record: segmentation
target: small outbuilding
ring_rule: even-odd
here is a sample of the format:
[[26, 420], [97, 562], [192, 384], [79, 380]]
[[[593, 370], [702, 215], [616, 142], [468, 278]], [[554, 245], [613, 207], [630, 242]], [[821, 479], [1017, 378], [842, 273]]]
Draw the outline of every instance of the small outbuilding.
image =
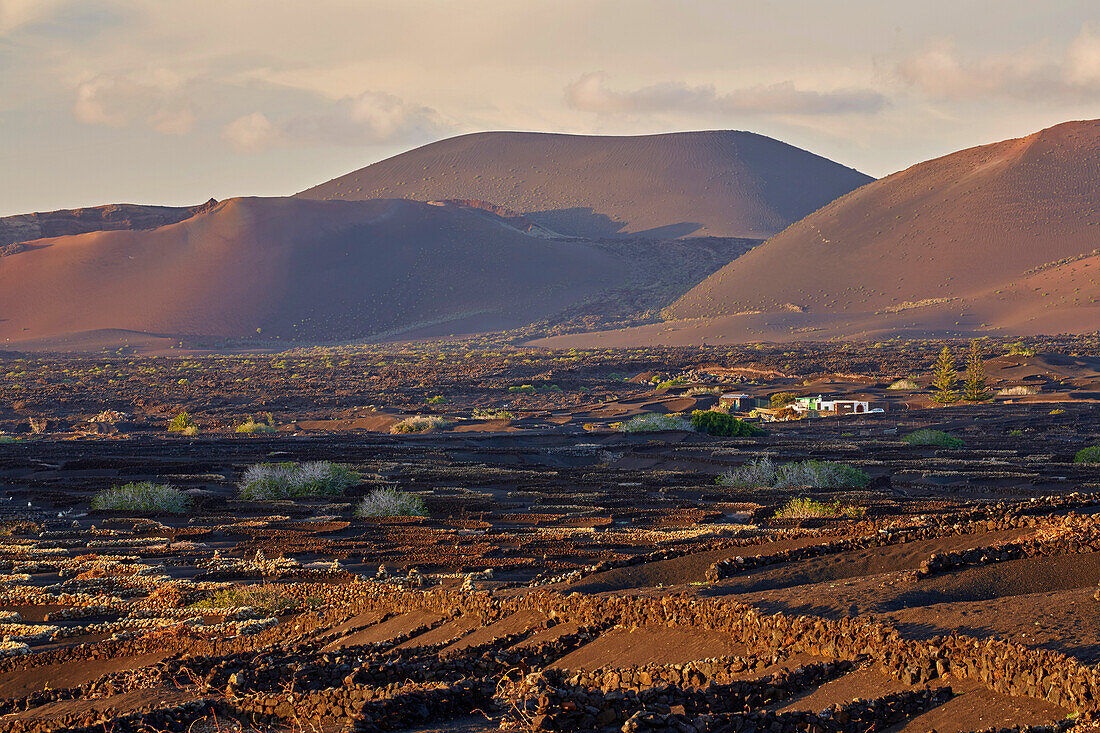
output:
[[719, 405], [730, 411], [741, 411], [753, 409], [756, 405], [756, 398], [751, 395], [743, 393], [727, 393], [721, 395], [719, 399]]

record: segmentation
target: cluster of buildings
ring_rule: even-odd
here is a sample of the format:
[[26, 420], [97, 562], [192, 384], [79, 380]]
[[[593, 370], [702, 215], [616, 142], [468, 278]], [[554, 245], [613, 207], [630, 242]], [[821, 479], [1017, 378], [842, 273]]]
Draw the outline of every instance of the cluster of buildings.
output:
[[853, 396], [841, 398], [818, 395], [799, 397], [788, 403], [780, 406], [773, 406], [769, 397], [762, 397], [741, 393], [728, 393], [720, 396], [719, 404], [730, 412], [749, 412], [765, 421], [793, 420], [810, 418], [881, 413], [886, 411], [887, 405], [885, 401]]

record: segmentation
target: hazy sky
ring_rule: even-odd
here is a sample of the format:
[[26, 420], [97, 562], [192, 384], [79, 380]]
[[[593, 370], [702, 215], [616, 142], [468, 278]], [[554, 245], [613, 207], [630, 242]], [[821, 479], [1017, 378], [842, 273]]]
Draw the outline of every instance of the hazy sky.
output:
[[115, 202], [194, 204], [216, 196], [289, 194], [427, 141], [464, 132], [499, 129], [628, 134], [697, 129], [743, 129], [770, 135], [877, 176], [965, 147], [1029, 133], [1064, 120], [1100, 117], [1100, 3], [1096, 0], [771, 0], [33, 0], [0, 0], [0, 215]]

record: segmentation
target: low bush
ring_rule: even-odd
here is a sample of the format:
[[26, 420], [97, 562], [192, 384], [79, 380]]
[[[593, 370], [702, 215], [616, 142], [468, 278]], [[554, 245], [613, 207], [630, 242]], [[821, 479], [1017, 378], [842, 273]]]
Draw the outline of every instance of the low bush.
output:
[[300, 463], [288, 462], [272, 464], [256, 464], [246, 470], [237, 486], [240, 498], [250, 501], [279, 500], [314, 496], [339, 495], [347, 488], [361, 482], [362, 478], [358, 473], [338, 464], [325, 461]]
[[691, 413], [691, 424], [696, 430], [713, 436], [732, 437], [750, 437], [765, 434], [761, 428], [725, 413], [711, 410], [706, 411], [696, 410]]
[[399, 434], [415, 433], [448, 427], [451, 423], [443, 418], [436, 416], [421, 416], [417, 415], [406, 418], [391, 427], [390, 433]]
[[626, 433], [643, 433], [675, 430], [694, 431], [692, 423], [679, 413], [673, 414], [645, 414], [636, 416], [624, 422], [612, 424], [612, 427]]
[[187, 607], [195, 609], [216, 609], [253, 608], [272, 614], [280, 614], [299, 607], [303, 602], [310, 607], [320, 605], [320, 599], [316, 598], [301, 599], [294, 595], [287, 593], [283, 586], [273, 585], [256, 585], [254, 586], [235, 586], [218, 591], [207, 597]]
[[492, 420], [510, 420], [515, 418], [514, 413], [503, 410], [487, 410], [476, 408], [472, 412], [472, 416], [477, 419]]
[[897, 380], [889, 385], [887, 389], [896, 390], [912, 390], [919, 389], [919, 385], [913, 380], [909, 378], [903, 378]]
[[795, 401], [798, 397], [797, 393], [789, 392], [781, 392], [770, 395], [770, 404], [773, 409], [787, 405]]
[[844, 516], [854, 518], [860, 518], [864, 516], [866, 511], [864, 507], [852, 505], [842, 505], [840, 501], [828, 502], [817, 501], [811, 498], [793, 498], [787, 504], [776, 512], [775, 517], [782, 519], [830, 518]]
[[92, 510], [109, 511], [129, 511], [178, 514], [186, 513], [191, 504], [191, 498], [178, 489], [168, 484], [155, 484], [151, 482], [137, 482], [109, 488], [99, 492], [92, 499], [91, 506]]
[[1100, 446], [1092, 446], [1081, 449], [1077, 452], [1074, 458], [1074, 463], [1086, 463], [1084, 464], [1100, 463]]
[[14, 436], [8, 435], [0, 435], [0, 444], [8, 444], [18, 442], [18, 438]]
[[276, 429], [274, 423], [274, 418], [271, 413], [267, 413], [265, 422], [256, 421], [252, 416], [249, 416], [246, 421], [235, 428], [235, 432], [244, 434], [265, 433], [274, 433]]
[[676, 377], [668, 380], [657, 380], [655, 388], [657, 390], [666, 390], [673, 387], [683, 386], [687, 381], [682, 377]]
[[448, 402], [447, 398], [441, 395], [430, 397], [427, 401], [428, 404], [436, 405], [437, 404], [444, 404]]
[[401, 490], [389, 488], [375, 489], [364, 498], [356, 510], [356, 515], [360, 517], [420, 516], [428, 516], [423, 500], [419, 496]]
[[1024, 396], [1037, 394], [1039, 391], [1038, 387], [1030, 385], [1017, 385], [1005, 388], [1004, 388], [995, 393], [999, 396]]
[[911, 445], [918, 446], [933, 446], [951, 448], [960, 448], [965, 445], [964, 441], [945, 432], [931, 429], [920, 429], [902, 437], [903, 441]]
[[695, 386], [688, 389], [685, 394], [689, 396], [719, 395], [722, 394], [722, 390], [717, 387], [701, 386]]
[[871, 479], [862, 469], [844, 464], [813, 460], [780, 464], [765, 456], [736, 469], [731, 469], [718, 477], [716, 481], [719, 485], [741, 488], [771, 487], [776, 488], [801, 488], [855, 489], [865, 487]]
[[170, 432], [178, 432], [190, 436], [196, 435], [199, 432], [197, 426], [188, 412], [183, 411], [171, 420], [167, 429]]
[[510, 392], [514, 392], [528, 394], [533, 394], [537, 391], [535, 387], [529, 384], [523, 385], [514, 385], [509, 387], [508, 390]]

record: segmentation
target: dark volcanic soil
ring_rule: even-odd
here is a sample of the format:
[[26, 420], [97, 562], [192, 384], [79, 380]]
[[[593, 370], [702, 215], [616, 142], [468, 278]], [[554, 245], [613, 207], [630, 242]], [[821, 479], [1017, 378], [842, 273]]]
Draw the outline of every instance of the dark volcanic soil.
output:
[[[742, 353], [650, 352], [617, 355], [446, 347], [180, 359], [111, 356], [4, 361], [0, 423], [0, 608], [21, 614], [0, 619], [0, 729], [21, 731], [19, 720], [45, 721], [38, 730], [69, 730], [116, 720], [116, 730], [224, 730], [311, 725], [323, 730], [455, 729], [621, 729], [633, 715], [708, 731], [747, 711], [779, 729], [864, 730], [894, 730], [982, 730], [994, 726], [1091, 720], [1091, 667], [1100, 659], [1100, 605], [1093, 597], [1100, 575], [1100, 473], [1072, 456], [1100, 439], [1091, 398], [1074, 397], [1091, 377], [1087, 341], [1077, 340], [1078, 356], [998, 356], [989, 362], [991, 381], [1041, 384], [1038, 394], [977, 405], [924, 409], [925, 389], [889, 394], [893, 377], [920, 371], [936, 347], [866, 348], [850, 361], [871, 367], [864, 375], [836, 370], [844, 350]], [[713, 406], [715, 389], [764, 394], [781, 390], [879, 390], [890, 409], [877, 415], [767, 424], [762, 437], [723, 438], [685, 431], [625, 433], [610, 426], [635, 414]], [[905, 649], [929, 649], [961, 635], [980, 648], [1011, 649], [1013, 670], [1043, 664], [1046, 686], [1009, 686], [1008, 672], [968, 667], [958, 655], [926, 675], [876, 644], [850, 649], [806, 636], [818, 625], [852, 621], [895, 629]], [[335, 461], [361, 477], [338, 495], [246, 502], [236, 487], [246, 468], [259, 463]], [[714, 479], [764, 454], [781, 463], [811, 459], [846, 463], [867, 472], [870, 482], [860, 489], [727, 487]], [[141, 481], [173, 484], [192, 500], [187, 514], [92, 510], [93, 495], [112, 486]], [[423, 500], [427, 517], [357, 517], [361, 498], [382, 488], [405, 491]], [[849, 515], [801, 519], [775, 517], [793, 497], [840, 503]], [[442, 416], [458, 425], [413, 435], [379, 431], [414, 413]], [[900, 438], [924, 426], [946, 430], [966, 442], [955, 448], [910, 445]], [[777, 612], [805, 624], [800, 632], [776, 635], [730, 619], [776, 619]], [[182, 408], [194, 415], [198, 435], [169, 435], [164, 426]], [[271, 410], [273, 432], [233, 433], [249, 412], [265, 424]], [[1060, 669], [1078, 670], [1065, 696], [1050, 681]]]

